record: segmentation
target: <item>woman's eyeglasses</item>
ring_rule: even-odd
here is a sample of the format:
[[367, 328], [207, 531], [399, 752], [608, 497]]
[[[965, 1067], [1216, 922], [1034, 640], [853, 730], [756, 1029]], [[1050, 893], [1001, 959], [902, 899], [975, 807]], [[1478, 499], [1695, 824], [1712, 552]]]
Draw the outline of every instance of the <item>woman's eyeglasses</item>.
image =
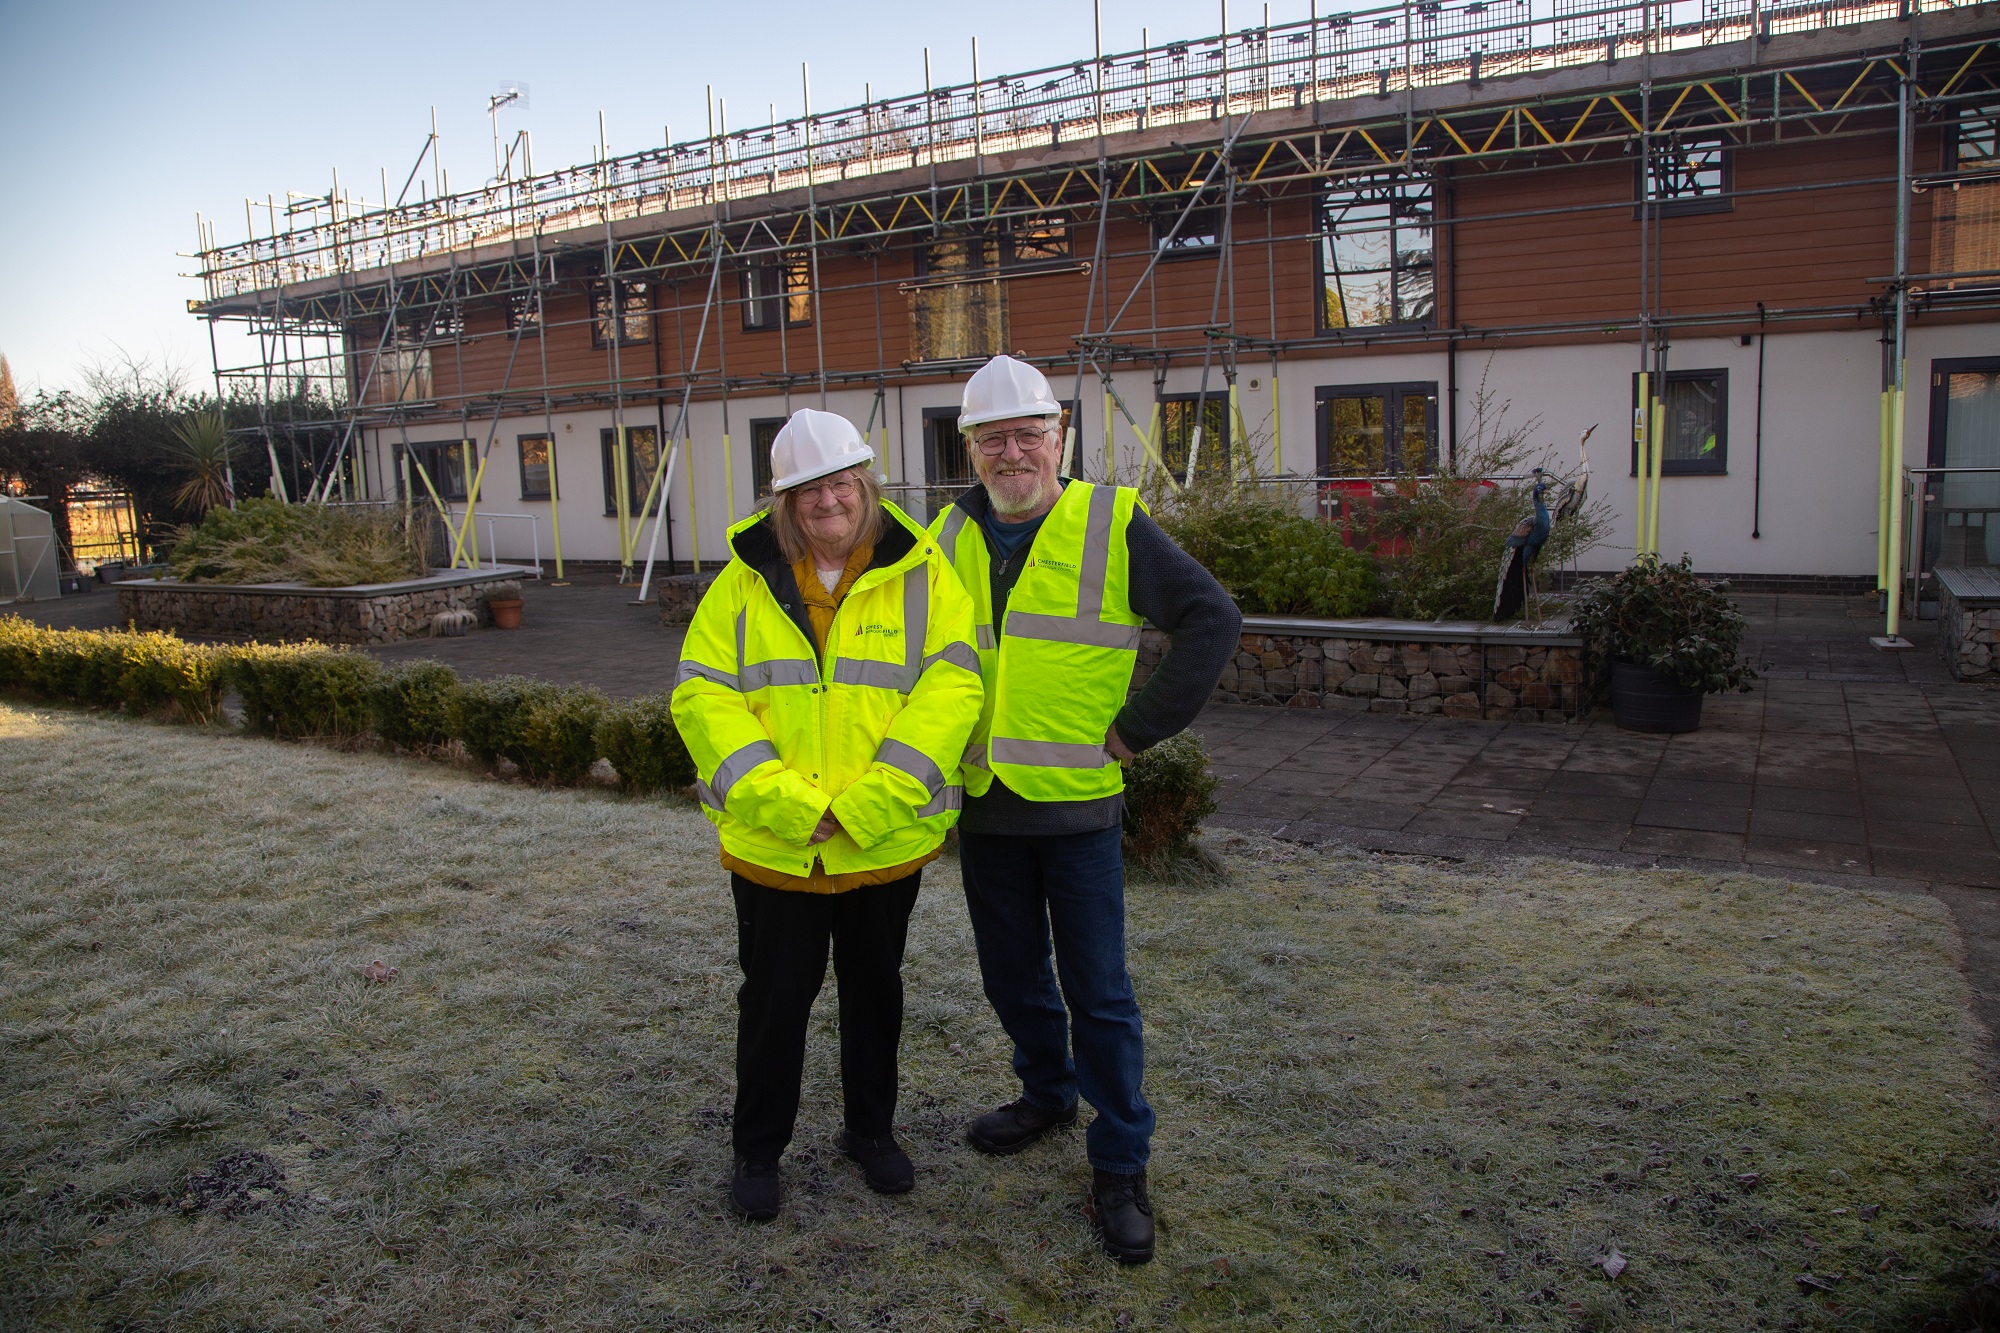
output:
[[858, 484], [852, 477], [800, 486], [797, 492], [798, 501], [808, 505], [818, 504], [824, 496], [829, 494], [841, 500], [850, 499], [856, 492]]
[[992, 432], [974, 437], [974, 442], [982, 454], [989, 456], [997, 456], [1003, 453], [1011, 440], [1022, 453], [1032, 452], [1044, 446], [1052, 433], [1050, 428], [1043, 426]]

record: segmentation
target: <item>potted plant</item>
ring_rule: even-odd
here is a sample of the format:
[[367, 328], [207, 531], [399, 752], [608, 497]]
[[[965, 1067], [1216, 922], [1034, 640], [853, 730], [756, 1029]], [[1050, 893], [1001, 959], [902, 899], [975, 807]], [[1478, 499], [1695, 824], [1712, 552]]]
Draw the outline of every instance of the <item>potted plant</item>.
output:
[[491, 614], [495, 628], [506, 630], [516, 629], [520, 627], [523, 605], [521, 584], [516, 580], [505, 580], [486, 585], [482, 593], [482, 598]]
[[1655, 556], [1646, 554], [1618, 574], [1586, 583], [1576, 599], [1572, 620], [1589, 660], [1609, 666], [1614, 716], [1619, 727], [1649, 732], [1687, 732], [1698, 728], [1704, 695], [1729, 690], [1748, 691], [1756, 673], [1739, 654], [1745, 621], [1726, 595], [1726, 585], [1697, 579], [1685, 554], [1677, 564], [1664, 564]]

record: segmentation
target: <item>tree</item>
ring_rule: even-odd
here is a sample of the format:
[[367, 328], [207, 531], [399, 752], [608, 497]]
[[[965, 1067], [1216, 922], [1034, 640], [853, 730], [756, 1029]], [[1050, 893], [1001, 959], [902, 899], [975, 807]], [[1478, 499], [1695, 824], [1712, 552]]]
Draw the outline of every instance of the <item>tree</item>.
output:
[[174, 427], [174, 434], [181, 447], [181, 460], [190, 477], [174, 494], [175, 504], [200, 516], [217, 507], [233, 507], [233, 451], [224, 414], [219, 409], [191, 413]]
[[4, 355], [0, 355], [0, 431], [12, 426], [18, 414], [18, 396], [8, 363]]

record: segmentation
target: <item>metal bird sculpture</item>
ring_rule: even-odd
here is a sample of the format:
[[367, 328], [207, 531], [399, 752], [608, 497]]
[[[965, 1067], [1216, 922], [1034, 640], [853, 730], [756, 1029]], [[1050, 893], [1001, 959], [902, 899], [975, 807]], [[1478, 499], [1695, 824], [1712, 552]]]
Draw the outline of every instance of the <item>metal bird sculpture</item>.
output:
[[[1534, 592], [1533, 568], [1555, 525], [1580, 511], [1587, 496], [1589, 467], [1585, 445], [1595, 428], [1595, 424], [1584, 431], [1579, 441], [1580, 469], [1573, 479], [1551, 478], [1541, 466], [1533, 470], [1534, 483], [1531, 493], [1533, 512], [1521, 520], [1506, 540], [1493, 609], [1493, 620], [1498, 623], [1519, 615]], [[1553, 515], [1547, 504], [1550, 491], [1560, 492]]]

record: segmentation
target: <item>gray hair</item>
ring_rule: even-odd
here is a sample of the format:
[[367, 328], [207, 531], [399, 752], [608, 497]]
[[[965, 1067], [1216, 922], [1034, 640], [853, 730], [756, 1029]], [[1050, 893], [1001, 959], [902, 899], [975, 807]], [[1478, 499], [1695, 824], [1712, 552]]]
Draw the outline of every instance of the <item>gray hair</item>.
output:
[[883, 493], [880, 482], [865, 466], [856, 466], [772, 494], [767, 506], [774, 532], [784, 558], [794, 563], [809, 556], [811, 549], [797, 511], [797, 493], [807, 486], [845, 476], [853, 476], [859, 487], [858, 499], [864, 509], [855, 545], [878, 542], [884, 529], [886, 518], [883, 508]]

